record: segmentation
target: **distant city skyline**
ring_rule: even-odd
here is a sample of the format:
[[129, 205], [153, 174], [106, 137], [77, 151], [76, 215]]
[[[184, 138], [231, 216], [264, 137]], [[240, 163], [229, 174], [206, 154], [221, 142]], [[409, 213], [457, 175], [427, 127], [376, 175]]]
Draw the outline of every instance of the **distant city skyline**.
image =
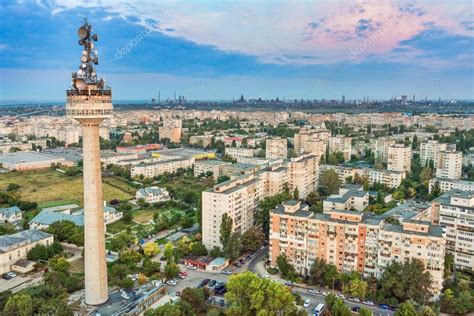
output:
[[87, 1], [44, 1], [30, 2], [6, 0], [2, 5], [0, 24], [2, 36], [0, 40], [0, 104], [18, 101], [33, 102], [50, 101], [65, 102], [63, 92], [77, 61], [77, 53], [69, 44], [77, 39], [75, 27], [84, 17], [88, 18], [104, 39], [97, 43], [102, 55], [98, 69], [114, 89], [114, 100], [152, 100], [161, 90], [161, 100], [172, 99], [175, 92], [189, 100], [231, 100], [243, 94], [246, 99], [341, 99], [344, 94], [347, 101], [369, 96], [371, 100], [387, 100], [394, 96], [407, 95], [409, 102], [414, 94], [417, 99], [474, 99], [474, 78], [472, 61], [474, 52], [474, 26], [471, 1], [425, 1], [363, 2], [341, 1], [314, 3], [294, 1], [273, 3], [259, 2], [217, 2]]

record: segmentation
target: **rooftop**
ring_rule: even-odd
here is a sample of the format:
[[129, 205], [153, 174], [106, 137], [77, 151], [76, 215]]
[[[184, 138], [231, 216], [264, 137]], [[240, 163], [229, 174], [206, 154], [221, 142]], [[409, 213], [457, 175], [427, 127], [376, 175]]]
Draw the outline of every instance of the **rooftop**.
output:
[[0, 252], [4, 253], [5, 252], [10, 251], [16, 248], [38, 241], [48, 238], [52, 235], [39, 230], [31, 229], [26, 230], [10, 235], [6, 235], [0, 236]]
[[64, 158], [57, 156], [35, 152], [29, 151], [20, 152], [8, 153], [0, 155], [0, 163], [15, 164], [35, 162], [45, 162], [53, 160], [64, 159]]

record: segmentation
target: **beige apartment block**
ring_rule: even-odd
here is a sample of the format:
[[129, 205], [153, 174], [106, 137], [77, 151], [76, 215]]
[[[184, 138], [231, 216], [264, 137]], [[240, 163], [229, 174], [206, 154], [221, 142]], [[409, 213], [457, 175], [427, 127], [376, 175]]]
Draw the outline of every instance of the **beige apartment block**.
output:
[[333, 136], [329, 138], [329, 153], [333, 153], [340, 152], [343, 154], [344, 158], [345, 161], [349, 161], [351, 158], [351, 153], [352, 149], [351, 142], [352, 139], [350, 137], [346, 137], [341, 135], [336, 135], [338, 136]]
[[462, 163], [463, 157], [462, 152], [453, 150], [446, 150], [438, 152], [437, 159], [435, 163], [436, 173], [436, 177], [444, 179], [458, 180], [461, 178], [462, 170]]
[[429, 185], [429, 190], [431, 194], [431, 192], [435, 183], [438, 183], [441, 190], [441, 192], [446, 192], [451, 190], [470, 191], [474, 191], [474, 181], [455, 180], [447, 179], [435, 178], [430, 180]]
[[446, 250], [454, 255], [454, 264], [456, 268], [474, 271], [474, 191], [452, 190], [446, 193], [432, 201], [432, 221], [446, 228]]
[[388, 159], [388, 148], [396, 144], [396, 140], [392, 138], [386, 137], [381, 137], [376, 139], [372, 140], [372, 148], [374, 152], [376, 160], [382, 162], [387, 163]]
[[332, 211], [338, 211], [351, 210], [363, 212], [369, 204], [369, 193], [366, 191], [364, 191], [362, 186], [350, 184], [347, 184], [340, 188], [338, 194], [331, 194], [330, 196], [323, 200], [323, 213], [328, 213]]
[[300, 131], [294, 135], [294, 147], [296, 154], [311, 153], [316, 154], [311, 151], [310, 143], [313, 141], [323, 141], [326, 143], [328, 142], [331, 135], [330, 131], [323, 129], [300, 129]]
[[154, 162], [146, 163], [142, 163], [135, 165], [131, 166], [131, 176], [133, 177], [142, 175], [146, 178], [150, 178], [167, 173], [174, 173], [178, 171], [178, 169], [185, 169], [192, 168], [193, 164], [195, 163], [195, 159], [191, 157], [190, 158], [182, 157], [175, 158], [166, 160], [159, 160]]
[[219, 160], [215, 160], [209, 159], [211, 160], [205, 160], [195, 161], [194, 168], [194, 176], [197, 177], [203, 174], [205, 174], [209, 172], [212, 172], [213, 178], [217, 180], [217, 179], [221, 174], [221, 170], [222, 166], [226, 165], [230, 165], [232, 163]]
[[377, 182], [385, 185], [390, 188], [395, 188], [399, 187], [401, 183], [406, 176], [405, 172], [385, 170], [386, 169], [362, 168], [357, 168], [340, 166], [328, 165], [320, 165], [320, 174], [329, 169], [333, 170], [337, 173], [340, 180], [342, 184], [346, 184], [346, 179], [350, 178], [354, 179], [357, 175], [361, 177], [366, 177], [371, 185]]
[[[270, 258], [272, 265], [276, 265], [276, 259], [281, 254], [285, 254], [298, 273], [306, 275], [317, 258], [334, 265], [341, 272], [357, 271], [366, 277], [371, 276], [380, 277], [387, 265], [393, 261], [403, 262], [407, 259], [419, 259], [424, 263], [426, 270], [430, 272], [433, 280], [432, 292], [435, 297], [439, 296], [442, 288], [444, 265], [445, 239], [442, 227], [425, 222], [411, 219], [419, 213], [409, 208], [402, 208], [394, 209], [382, 215], [376, 215], [364, 212], [337, 210], [332, 211], [326, 214], [315, 214], [309, 211], [308, 206], [303, 204], [299, 201], [290, 201], [277, 206], [271, 213], [270, 226]], [[386, 219], [392, 216], [396, 217], [402, 224], [389, 224]]]
[[254, 174], [251, 174], [215, 185], [212, 189], [202, 192], [202, 224], [203, 243], [209, 251], [215, 247], [222, 247], [220, 240], [220, 229], [222, 216], [225, 212], [233, 221], [232, 231], [243, 233], [254, 225], [254, 215], [260, 201], [264, 195], [264, 181]]
[[273, 196], [277, 194], [282, 193], [285, 189], [287, 185], [288, 181], [288, 168], [281, 164], [279, 165], [272, 165], [265, 168], [257, 172], [259, 178], [264, 181], [264, 196], [267, 197]]
[[420, 157], [421, 165], [424, 166], [431, 161], [432, 161], [435, 165], [438, 160], [438, 156], [439, 152], [446, 150], [448, 144], [444, 143], [439, 143], [439, 141], [435, 140], [428, 140], [427, 142], [423, 143], [420, 144]]
[[182, 133], [182, 121], [179, 119], [173, 119], [169, 118], [171, 119], [165, 119], [163, 122], [163, 126], [159, 127], [159, 136], [160, 140], [164, 139], [165, 138], [169, 139], [172, 143], [179, 143], [181, 139]]
[[400, 144], [396, 144], [389, 147], [388, 150], [388, 160], [387, 169], [391, 171], [402, 171], [409, 172], [411, 168], [412, 151], [411, 147]]
[[304, 199], [308, 194], [318, 188], [319, 180], [319, 156], [307, 154], [295, 158], [291, 158], [287, 165], [288, 169], [288, 185], [290, 192], [294, 192], [295, 189], [298, 189], [300, 199]]
[[268, 158], [287, 158], [287, 139], [285, 138], [268, 138], [266, 141], [266, 152], [265, 157]]

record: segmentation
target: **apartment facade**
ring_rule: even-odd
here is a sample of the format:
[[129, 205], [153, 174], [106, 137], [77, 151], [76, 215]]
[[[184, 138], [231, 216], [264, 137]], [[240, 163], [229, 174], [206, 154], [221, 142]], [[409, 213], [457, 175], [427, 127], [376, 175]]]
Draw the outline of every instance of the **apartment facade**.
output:
[[435, 140], [428, 140], [427, 142], [423, 143], [420, 144], [420, 155], [421, 165], [424, 166], [428, 164], [431, 160], [432, 161], [434, 165], [437, 161], [439, 152], [446, 150], [448, 144], [444, 143], [439, 143], [439, 141]]
[[331, 135], [330, 131], [323, 129], [302, 129], [294, 135], [294, 147], [296, 154], [311, 153], [315, 154], [311, 151], [311, 147], [310, 145], [312, 141], [319, 141], [317, 140], [323, 141], [326, 143], [328, 142]]
[[299, 193], [299, 198], [304, 199], [311, 191], [317, 190], [319, 182], [319, 156], [309, 154], [307, 155], [303, 155], [295, 158], [291, 158], [287, 165], [288, 176], [288, 186], [291, 193], [297, 188]]
[[432, 289], [433, 295], [438, 296], [442, 288], [444, 264], [445, 241], [442, 227], [423, 221], [404, 219], [401, 224], [390, 224], [386, 222], [384, 217], [366, 213], [351, 211], [332, 211], [327, 214], [312, 214], [307, 206], [298, 201], [290, 201], [276, 207], [271, 211], [270, 230], [270, 260], [275, 266], [278, 255], [285, 254], [298, 273], [305, 275], [309, 272], [316, 258], [322, 259], [327, 263], [335, 265], [339, 272], [359, 271], [363, 276], [370, 276], [381, 277], [385, 267], [395, 260], [401, 262], [407, 259], [420, 259], [431, 274], [433, 280]]
[[329, 138], [329, 153], [341, 152], [343, 154], [344, 158], [345, 161], [349, 161], [351, 158], [351, 153], [352, 149], [351, 142], [352, 139], [350, 137], [346, 137], [342, 135], [336, 135], [338, 136], [333, 136]]
[[163, 126], [159, 127], [159, 136], [160, 140], [164, 139], [165, 138], [169, 139], [172, 143], [179, 143], [181, 139], [182, 133], [182, 121], [179, 119], [165, 119], [163, 122]]
[[320, 170], [321, 174], [326, 170], [331, 169], [335, 171], [338, 175], [339, 179], [342, 184], [345, 184], [348, 177], [354, 179], [357, 174], [361, 177], [366, 177], [371, 185], [376, 182], [384, 185], [390, 188], [395, 188], [399, 187], [401, 183], [406, 176], [405, 172], [385, 170], [386, 169], [362, 168], [356, 168], [340, 166], [326, 165], [321, 165]]
[[288, 184], [288, 168], [282, 165], [272, 165], [265, 168], [257, 172], [259, 178], [264, 181], [264, 196], [267, 197], [276, 195], [283, 192]]
[[411, 168], [412, 151], [411, 147], [405, 146], [402, 144], [396, 144], [389, 147], [388, 150], [388, 155], [387, 170], [396, 171], [402, 171], [409, 172]]
[[432, 201], [432, 221], [446, 228], [446, 251], [454, 255], [454, 264], [456, 268], [474, 271], [474, 191], [469, 191], [452, 190], [446, 193]]
[[254, 155], [254, 149], [239, 147], [226, 147], [225, 150], [225, 154], [235, 159], [239, 158], [240, 157], [253, 157]]
[[392, 138], [386, 137], [379, 137], [381, 138], [374, 139], [372, 142], [372, 148], [374, 152], [376, 160], [379, 161], [386, 163], [388, 162], [388, 148], [396, 144], [396, 140]]
[[457, 180], [461, 179], [462, 169], [462, 163], [463, 157], [462, 152], [447, 149], [438, 153], [436, 163], [435, 161], [436, 173], [437, 178]]
[[455, 180], [447, 179], [435, 178], [430, 180], [429, 185], [430, 194], [436, 182], [438, 182], [441, 192], [446, 192], [451, 190], [470, 191], [474, 191], [474, 181]]
[[195, 161], [194, 168], [194, 176], [197, 177], [208, 172], [212, 172], [213, 178], [216, 179], [221, 175], [220, 171], [222, 166], [232, 164], [229, 162], [227, 162], [219, 160], [202, 160], [198, 161]]
[[221, 248], [223, 246], [219, 240], [222, 215], [225, 213], [233, 220], [232, 232], [238, 232], [243, 233], [254, 225], [254, 215], [260, 201], [264, 196], [264, 181], [254, 174], [247, 175], [215, 185], [212, 189], [202, 192], [202, 224], [203, 243], [209, 251], [215, 247]]
[[287, 138], [268, 138], [266, 141], [266, 148], [265, 157], [268, 158], [282, 158], [286, 159], [287, 157]]
[[133, 177], [142, 175], [146, 178], [150, 178], [167, 173], [175, 173], [179, 168], [186, 169], [191, 168], [195, 162], [195, 158], [174, 158], [176, 159], [154, 161], [156, 162], [144, 163], [138, 164], [131, 167], [131, 176]]

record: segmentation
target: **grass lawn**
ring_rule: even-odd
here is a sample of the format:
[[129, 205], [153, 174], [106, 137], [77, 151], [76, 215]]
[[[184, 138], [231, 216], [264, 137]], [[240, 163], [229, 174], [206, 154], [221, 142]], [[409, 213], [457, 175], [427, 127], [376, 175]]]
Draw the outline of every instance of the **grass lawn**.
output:
[[150, 219], [154, 219], [153, 218], [154, 213], [159, 212], [162, 210], [154, 209], [143, 209], [141, 210], [137, 210], [132, 212], [133, 216], [133, 220], [140, 223], [145, 223], [149, 221]]
[[118, 233], [127, 229], [127, 228], [132, 226], [136, 224], [132, 223], [129, 224], [122, 220], [122, 219], [120, 220], [119, 220], [106, 226], [106, 229], [107, 233], [114, 234]]
[[[83, 186], [82, 175], [70, 177], [51, 169], [46, 169], [42, 170], [14, 172], [5, 173], [0, 176], [0, 190], [5, 190], [10, 182], [20, 185], [19, 191], [22, 200], [36, 202], [41, 205], [54, 206], [54, 203], [58, 203], [63, 204], [63, 201], [72, 201], [81, 205], [83, 200]], [[109, 201], [113, 199], [124, 200], [131, 199], [134, 195], [134, 188], [129, 192], [117, 188], [119, 179], [114, 179], [115, 187], [103, 182], [103, 199]], [[122, 182], [120, 187], [125, 186], [131, 187], [126, 182]]]

